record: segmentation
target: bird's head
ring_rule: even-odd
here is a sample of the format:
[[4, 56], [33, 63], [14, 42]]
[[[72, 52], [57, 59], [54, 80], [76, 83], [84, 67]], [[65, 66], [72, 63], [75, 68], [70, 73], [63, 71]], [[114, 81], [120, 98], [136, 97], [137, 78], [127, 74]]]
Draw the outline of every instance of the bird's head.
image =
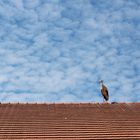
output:
[[103, 80], [99, 80], [99, 84], [103, 84]]

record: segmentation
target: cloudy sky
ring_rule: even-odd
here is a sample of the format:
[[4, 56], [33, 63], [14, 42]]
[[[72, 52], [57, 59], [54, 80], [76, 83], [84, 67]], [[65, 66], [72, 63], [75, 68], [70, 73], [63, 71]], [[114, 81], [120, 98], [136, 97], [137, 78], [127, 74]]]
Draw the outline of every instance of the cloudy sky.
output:
[[108, 88], [110, 96], [110, 102], [140, 102], [140, 0], [0, 0], [0, 102], [102, 102], [103, 100], [100, 91], [100, 87], [98, 81], [102, 79]]

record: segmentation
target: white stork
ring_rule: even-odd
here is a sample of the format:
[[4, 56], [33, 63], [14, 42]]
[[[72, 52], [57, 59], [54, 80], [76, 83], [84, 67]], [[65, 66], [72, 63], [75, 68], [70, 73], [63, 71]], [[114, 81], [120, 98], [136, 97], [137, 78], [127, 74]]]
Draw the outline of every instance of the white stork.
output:
[[107, 87], [103, 84], [103, 80], [100, 80], [99, 83], [101, 87], [101, 92], [104, 99], [104, 101], [108, 101], [109, 100], [109, 96]]

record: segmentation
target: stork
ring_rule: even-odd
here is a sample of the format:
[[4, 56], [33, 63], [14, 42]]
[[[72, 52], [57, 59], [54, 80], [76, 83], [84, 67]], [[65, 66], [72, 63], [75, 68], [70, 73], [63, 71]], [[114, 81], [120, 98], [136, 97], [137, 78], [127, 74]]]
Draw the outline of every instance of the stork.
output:
[[105, 102], [106, 100], [106, 103], [109, 99], [109, 96], [107, 87], [103, 84], [103, 80], [100, 80], [99, 83], [101, 87], [101, 92], [104, 99], [103, 101]]

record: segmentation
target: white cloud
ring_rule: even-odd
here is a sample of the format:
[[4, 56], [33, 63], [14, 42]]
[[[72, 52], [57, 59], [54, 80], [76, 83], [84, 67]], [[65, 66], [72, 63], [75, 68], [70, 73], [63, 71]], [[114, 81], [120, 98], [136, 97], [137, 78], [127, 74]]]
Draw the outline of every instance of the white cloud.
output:
[[23, 9], [23, 0], [13, 0], [12, 3], [19, 9]]

